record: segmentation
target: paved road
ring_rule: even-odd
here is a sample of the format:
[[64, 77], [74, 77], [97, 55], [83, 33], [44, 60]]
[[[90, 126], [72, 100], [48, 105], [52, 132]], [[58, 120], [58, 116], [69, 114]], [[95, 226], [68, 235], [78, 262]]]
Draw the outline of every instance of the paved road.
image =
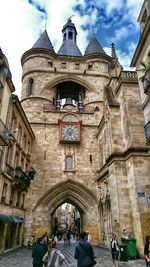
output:
[[[0, 255], [0, 267], [32, 267], [32, 256], [31, 258], [32, 249], [24, 248], [20, 248], [13, 251], [10, 251], [2, 255]], [[97, 263], [94, 267], [111, 267], [112, 265], [112, 261], [110, 252], [108, 249], [100, 247], [94, 247], [94, 251], [97, 258]], [[73, 256], [74, 255], [75, 243], [70, 246], [63, 246], [63, 244], [59, 244], [59, 247], [66, 258], [64, 263], [63, 263], [62, 267], [76, 267], [76, 261]], [[141, 267], [145, 266], [145, 262], [141, 259], [136, 259], [138, 260], [132, 260], [125, 262], [120, 262], [120, 267]]]

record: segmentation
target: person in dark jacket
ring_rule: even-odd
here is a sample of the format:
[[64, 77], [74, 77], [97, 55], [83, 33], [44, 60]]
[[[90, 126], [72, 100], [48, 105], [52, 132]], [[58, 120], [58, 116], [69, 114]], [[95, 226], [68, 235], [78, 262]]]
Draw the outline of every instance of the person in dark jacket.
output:
[[146, 263], [146, 267], [150, 267], [150, 236], [148, 236], [147, 235], [145, 244], [144, 248], [144, 252]]
[[45, 254], [45, 249], [43, 245], [44, 241], [45, 241], [43, 237], [39, 237], [37, 241], [37, 242], [33, 248], [32, 254], [33, 262], [33, 267], [41, 267], [43, 266], [43, 262], [42, 260]]
[[[77, 267], [86, 267], [95, 266], [91, 263], [94, 261], [94, 253], [93, 248], [90, 242], [87, 241], [87, 234], [86, 232], [82, 232], [80, 235], [80, 240], [76, 246], [75, 251], [74, 258], [77, 259]], [[96, 265], [96, 262], [95, 263]]]

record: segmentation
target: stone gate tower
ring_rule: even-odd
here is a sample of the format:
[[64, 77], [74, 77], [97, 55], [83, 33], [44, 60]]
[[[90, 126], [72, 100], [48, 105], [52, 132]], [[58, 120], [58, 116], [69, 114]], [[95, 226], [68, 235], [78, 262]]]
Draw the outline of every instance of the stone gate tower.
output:
[[[90, 40], [84, 55], [81, 54], [76, 42], [77, 31], [70, 18], [62, 29], [63, 41], [58, 53], [55, 52], [46, 30], [42, 34], [32, 48], [23, 54], [22, 59], [23, 74], [22, 78], [23, 84], [21, 101], [36, 138], [32, 150], [32, 164], [36, 170], [36, 178], [31, 184], [26, 201], [26, 223], [25, 228], [27, 240], [30, 233], [39, 235], [45, 231], [51, 233], [52, 219], [55, 210], [61, 205], [66, 202], [73, 204], [79, 210], [81, 217], [81, 229], [90, 231], [94, 243], [104, 243], [108, 246], [112, 230], [117, 230], [119, 234], [122, 228], [126, 226], [135, 234], [139, 234], [133, 227], [134, 221], [131, 215], [132, 205], [130, 197], [130, 175], [132, 188], [137, 182], [134, 171], [138, 152], [138, 159], [142, 157], [140, 169], [144, 168], [145, 181], [143, 186], [147, 185], [148, 173], [148, 156], [144, 141], [143, 124], [143, 118], [142, 113], [139, 109], [139, 91], [137, 83], [136, 73], [123, 71], [116, 55], [114, 45], [112, 45], [112, 56], [107, 55], [95, 37]], [[130, 165], [129, 159], [134, 152], [134, 162]], [[138, 115], [139, 121], [134, 120], [134, 114]], [[139, 247], [141, 246], [142, 234], [140, 234]], [[124, 198], [121, 203], [120, 189]], [[129, 101], [134, 98], [134, 105]], [[125, 216], [128, 210], [129, 215]], [[138, 219], [140, 225], [140, 215]]]

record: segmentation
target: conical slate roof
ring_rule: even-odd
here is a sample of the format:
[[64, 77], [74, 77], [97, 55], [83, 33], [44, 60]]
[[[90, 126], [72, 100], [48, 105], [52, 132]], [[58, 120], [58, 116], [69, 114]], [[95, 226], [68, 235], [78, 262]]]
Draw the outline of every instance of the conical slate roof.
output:
[[97, 37], [93, 37], [90, 41], [88, 45], [84, 55], [95, 54], [105, 54], [105, 52], [96, 38]]
[[73, 40], [65, 40], [61, 46], [58, 52], [59, 55], [72, 56], [77, 56], [81, 57], [82, 55], [79, 49], [76, 44]]
[[40, 36], [39, 38], [33, 46], [32, 48], [42, 48], [50, 50], [54, 52], [54, 50], [48, 35], [46, 29]]

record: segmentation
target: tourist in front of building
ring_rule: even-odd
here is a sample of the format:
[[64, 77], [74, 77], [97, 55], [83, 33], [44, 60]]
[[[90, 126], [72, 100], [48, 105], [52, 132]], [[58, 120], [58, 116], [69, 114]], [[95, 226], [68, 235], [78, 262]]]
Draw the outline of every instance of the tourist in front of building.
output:
[[71, 244], [71, 240], [70, 242], [71, 237], [70, 230], [68, 230], [67, 233], [67, 245], [70, 246]]
[[144, 252], [146, 263], [146, 267], [150, 267], [150, 236], [148, 236], [147, 235], [145, 244], [144, 248]]
[[63, 237], [64, 241], [64, 245], [67, 245], [67, 235], [64, 231]]
[[119, 243], [118, 245], [117, 237], [116, 233], [114, 233], [112, 234], [111, 245], [111, 250], [113, 262], [113, 266], [116, 267], [120, 266], [119, 265]]
[[96, 263], [97, 262], [93, 259], [95, 258], [93, 248], [90, 242], [87, 241], [87, 234], [86, 232], [82, 232], [80, 235], [80, 240], [76, 246], [75, 251], [74, 258], [77, 259], [77, 267], [90, 267], [95, 265]]
[[91, 243], [92, 242], [92, 238], [89, 232], [87, 230], [87, 241]]
[[39, 237], [37, 241], [37, 242], [33, 248], [32, 254], [33, 262], [33, 267], [41, 267], [43, 266], [43, 262], [42, 260], [45, 253], [45, 249], [43, 245], [44, 243], [44, 239], [43, 237]]
[[48, 245], [49, 241], [48, 234], [49, 233], [45, 232], [42, 237], [44, 241], [43, 242], [44, 250], [45, 248], [45, 253], [46, 253], [48, 249]]
[[61, 266], [61, 265], [63, 262], [65, 258], [64, 256], [57, 247], [57, 242], [55, 241], [53, 241], [49, 244], [47, 253], [44, 255], [43, 259], [43, 263], [48, 267], [57, 267]]

